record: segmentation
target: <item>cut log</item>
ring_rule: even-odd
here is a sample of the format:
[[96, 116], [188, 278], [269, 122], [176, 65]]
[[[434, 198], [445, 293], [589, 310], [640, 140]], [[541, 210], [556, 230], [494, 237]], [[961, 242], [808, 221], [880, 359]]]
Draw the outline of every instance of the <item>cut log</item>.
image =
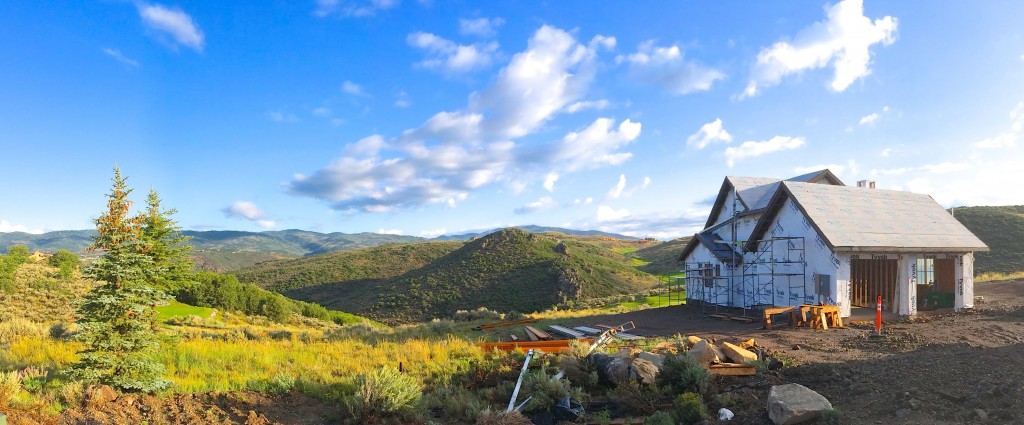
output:
[[714, 365], [709, 365], [708, 370], [713, 374], [731, 376], [751, 376], [756, 374], [756, 369], [752, 366], [733, 364], [718, 364]]

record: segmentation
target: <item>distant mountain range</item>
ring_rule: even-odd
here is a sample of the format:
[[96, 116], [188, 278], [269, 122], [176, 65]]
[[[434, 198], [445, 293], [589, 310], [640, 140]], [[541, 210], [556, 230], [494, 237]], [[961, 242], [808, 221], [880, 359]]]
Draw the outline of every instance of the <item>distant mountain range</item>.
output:
[[[256, 232], [238, 231], [183, 231], [185, 235], [192, 237], [190, 243], [193, 247], [194, 259], [201, 268], [219, 271], [233, 270], [271, 260], [292, 258], [338, 251], [378, 246], [383, 244], [421, 242], [431, 240], [422, 237], [365, 232], [352, 234], [338, 232], [323, 233], [293, 229], [289, 230]], [[96, 230], [65, 230], [36, 234], [20, 232], [0, 233], [0, 254], [10, 245], [26, 245], [32, 251], [54, 252], [62, 248], [81, 254], [90, 245]], [[554, 227], [522, 226], [518, 228], [532, 232], [558, 232], [572, 235], [585, 236], [594, 235], [619, 239], [634, 240], [635, 238], [598, 231], [581, 231]], [[483, 232], [441, 236], [433, 240], [468, 240], [488, 234], [495, 230]]]
[[[511, 227], [534, 233], [541, 233], [554, 232], [577, 236], [596, 236], [627, 240], [637, 240], [638, 238], [612, 233], [594, 230], [578, 230], [556, 227], [551, 227], [532, 225], [525, 225], [523, 226], [511, 226]], [[467, 240], [484, 236], [495, 232], [503, 228], [494, 228], [492, 229], [484, 230], [477, 232], [454, 235], [445, 235], [434, 238], [437, 240]]]

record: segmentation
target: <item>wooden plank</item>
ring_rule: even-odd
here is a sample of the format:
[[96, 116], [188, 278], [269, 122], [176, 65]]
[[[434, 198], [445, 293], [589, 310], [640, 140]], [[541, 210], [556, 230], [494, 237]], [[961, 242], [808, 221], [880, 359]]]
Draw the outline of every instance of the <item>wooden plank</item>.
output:
[[526, 324], [525, 328], [529, 331], [535, 334], [539, 339], [544, 340], [550, 340], [554, 339], [550, 334], [534, 327], [527, 325]]
[[523, 319], [521, 320], [502, 322], [483, 324], [473, 329], [476, 330], [486, 330], [499, 327], [504, 327], [511, 326], [528, 323], [536, 322], [539, 319]]
[[732, 315], [724, 314], [710, 314], [709, 317], [714, 318], [725, 320], [728, 320], [731, 316]]
[[748, 317], [735, 316], [729, 318], [730, 320], [739, 322], [748, 323], [752, 323], [757, 320], [756, 319]]
[[540, 339], [537, 335], [530, 331], [529, 327], [527, 326], [523, 328], [528, 338], [532, 341], [537, 341]]
[[717, 365], [712, 365], [707, 369], [713, 374], [731, 376], [750, 376], [756, 374], [756, 369], [752, 366], [732, 364], [721, 364]]
[[581, 332], [577, 331], [573, 329], [558, 325], [549, 325], [548, 328], [557, 333], [573, 338], [578, 339], [584, 338], [586, 335]]

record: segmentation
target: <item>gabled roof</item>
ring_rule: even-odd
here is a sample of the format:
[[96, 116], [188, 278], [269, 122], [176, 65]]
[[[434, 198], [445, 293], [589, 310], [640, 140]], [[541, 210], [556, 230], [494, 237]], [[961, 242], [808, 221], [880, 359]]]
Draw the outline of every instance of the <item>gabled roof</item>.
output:
[[742, 261], [742, 255], [727, 244], [721, 236], [713, 232], [704, 232], [696, 234], [688, 242], [678, 259], [680, 261], [684, 260], [686, 256], [695, 249], [698, 243], [702, 244], [721, 262], [725, 264], [734, 264]]
[[832, 250], [840, 252], [987, 252], [989, 248], [928, 195], [907, 192], [785, 181], [773, 196], [744, 249], [749, 251], [756, 250], [757, 240], [761, 240], [787, 199], [791, 199]]
[[[730, 189], [735, 189], [739, 201], [747, 211], [756, 211], [765, 208], [778, 187], [779, 180], [771, 178], [726, 176], [712, 210], [705, 225], [705, 229], [711, 227], [724, 207], [725, 198]], [[840, 180], [828, 169], [824, 169], [788, 179], [790, 181], [826, 184], [844, 186], [844, 183]]]

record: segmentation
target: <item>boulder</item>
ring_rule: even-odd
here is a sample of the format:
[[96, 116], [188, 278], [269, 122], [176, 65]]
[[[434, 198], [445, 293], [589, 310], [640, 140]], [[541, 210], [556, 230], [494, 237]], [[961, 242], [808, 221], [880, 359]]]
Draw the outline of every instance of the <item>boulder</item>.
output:
[[720, 359], [716, 353], [712, 344], [705, 340], [701, 340], [690, 348], [687, 354], [695, 359], [697, 363], [705, 367], [713, 363], [720, 362]]
[[650, 362], [656, 366], [660, 370], [663, 364], [664, 356], [659, 354], [656, 354], [644, 351], [637, 354], [636, 358], [645, 360]]
[[86, 406], [92, 409], [97, 409], [110, 402], [114, 401], [117, 397], [117, 393], [109, 385], [91, 385], [86, 388], [84, 400]]
[[739, 344], [739, 346], [745, 349], [750, 349], [756, 346], [756, 343], [754, 339], [749, 339], [746, 341], [744, 341]]
[[650, 361], [641, 358], [608, 356], [602, 353], [594, 353], [588, 356], [588, 360], [598, 372], [599, 382], [609, 385], [619, 385], [634, 382], [642, 384], [653, 384], [660, 370], [659, 366]]
[[739, 346], [726, 342], [722, 342], [722, 349], [730, 360], [736, 363], [743, 364], [758, 360], [757, 354]]
[[799, 384], [787, 384], [771, 387], [768, 397], [767, 406], [769, 417], [775, 425], [789, 425], [802, 423], [820, 418], [822, 412], [833, 409], [832, 405], [825, 397], [814, 391]]
[[686, 336], [685, 340], [687, 347], [691, 347], [701, 341], [701, 338], [694, 336]]

